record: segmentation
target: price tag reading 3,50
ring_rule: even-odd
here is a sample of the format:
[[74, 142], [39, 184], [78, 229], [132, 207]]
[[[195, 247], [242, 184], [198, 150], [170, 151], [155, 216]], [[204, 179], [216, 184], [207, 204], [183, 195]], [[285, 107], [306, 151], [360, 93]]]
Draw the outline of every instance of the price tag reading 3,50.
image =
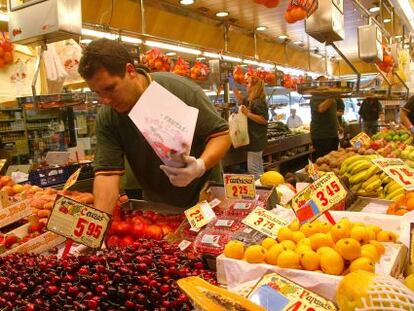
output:
[[279, 229], [287, 225], [287, 222], [278, 218], [275, 214], [260, 207], [258, 207], [253, 211], [244, 219], [242, 221], [243, 223], [256, 230], [276, 240]]
[[190, 224], [192, 228], [200, 228], [204, 226], [214, 219], [216, 217], [214, 212], [209, 204], [205, 201], [203, 201], [192, 207], [184, 211], [186, 217]]
[[224, 174], [223, 176], [224, 182], [224, 186], [227, 199], [252, 199], [252, 200], [256, 198], [256, 194], [255, 181], [254, 175], [230, 174]]
[[310, 222], [316, 219], [324, 212], [328, 210], [346, 198], [347, 192], [337, 177], [334, 173], [327, 173], [325, 174], [302, 191], [294, 196], [290, 203], [300, 223]]
[[100, 248], [110, 221], [110, 216], [106, 213], [100, 211], [71, 199], [60, 195], [58, 195], [55, 202], [47, 224], [47, 229], [72, 240], [92, 248]]
[[372, 162], [380, 168], [384, 172], [405, 189], [411, 191], [409, 190], [414, 190], [414, 170], [404, 163], [401, 159], [391, 158], [382, 158], [380, 159], [373, 159]]

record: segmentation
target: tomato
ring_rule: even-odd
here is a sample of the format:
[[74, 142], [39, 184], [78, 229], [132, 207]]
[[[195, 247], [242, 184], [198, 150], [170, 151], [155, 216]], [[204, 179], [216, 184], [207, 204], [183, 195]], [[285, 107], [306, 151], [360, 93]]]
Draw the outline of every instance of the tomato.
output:
[[280, 1], [278, 0], [268, 0], [263, 4], [268, 8], [276, 8], [279, 4]]
[[140, 221], [135, 221], [132, 228], [131, 235], [135, 238], [139, 238], [143, 236], [146, 226], [145, 224]]
[[134, 239], [130, 236], [126, 236], [120, 240], [119, 245], [124, 247], [131, 246], [133, 245], [134, 241]]
[[293, 16], [292, 16], [290, 11], [286, 11], [284, 15], [286, 22], [290, 24], [295, 23], [296, 21]]
[[163, 234], [162, 228], [157, 225], [149, 225], [145, 230], [145, 235], [149, 238], [157, 239], [158, 240], [162, 238]]

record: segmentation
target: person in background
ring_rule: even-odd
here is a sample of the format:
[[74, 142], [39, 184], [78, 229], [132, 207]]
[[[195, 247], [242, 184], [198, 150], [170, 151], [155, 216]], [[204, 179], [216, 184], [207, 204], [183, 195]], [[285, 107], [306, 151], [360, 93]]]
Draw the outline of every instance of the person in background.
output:
[[[106, 39], [93, 40], [83, 51], [78, 70], [89, 86], [99, 97], [101, 104], [96, 120], [97, 145], [95, 158], [94, 205], [96, 209], [112, 214], [119, 195], [120, 178], [125, 171], [124, 156], [128, 161], [132, 171], [144, 193], [145, 199], [184, 208], [192, 207], [198, 201], [199, 193], [207, 181], [213, 180], [218, 182], [223, 179], [220, 162], [230, 147], [231, 143], [227, 122], [219, 116], [208, 98], [200, 87], [186, 78], [168, 72], [158, 72], [149, 74], [143, 70], [135, 68], [133, 58], [125, 47], [119, 42]], [[180, 168], [165, 166], [128, 115], [153, 80], [179, 98], [186, 104], [199, 110], [193, 141], [189, 154], [181, 154], [184, 166]]]
[[359, 119], [359, 123], [361, 127], [362, 131], [371, 136], [377, 133], [378, 129], [378, 120], [384, 123], [385, 118], [383, 108], [381, 104], [378, 99], [374, 98], [366, 98], [362, 103], [359, 112], [360, 117]]
[[400, 121], [413, 135], [414, 133], [414, 96], [409, 99], [408, 100], [404, 107], [400, 109]]
[[263, 151], [267, 145], [267, 132], [269, 115], [267, 101], [266, 103], [265, 85], [263, 80], [254, 76], [249, 76], [247, 79], [247, 97], [244, 97], [235, 86], [233, 89], [234, 94], [240, 105], [240, 110], [248, 119], [249, 145], [242, 147], [243, 150], [247, 150], [247, 169], [250, 174], [254, 174], [257, 179], [264, 172], [263, 165]]
[[290, 115], [287, 120], [287, 125], [289, 129], [296, 128], [302, 125], [303, 123], [302, 119], [298, 116], [296, 114], [296, 109], [292, 109], [294, 108], [290, 109]]

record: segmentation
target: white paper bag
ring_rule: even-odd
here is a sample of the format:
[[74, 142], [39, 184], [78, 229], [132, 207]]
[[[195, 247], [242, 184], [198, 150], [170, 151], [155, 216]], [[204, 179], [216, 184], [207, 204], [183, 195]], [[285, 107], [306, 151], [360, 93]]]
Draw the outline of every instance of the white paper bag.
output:
[[250, 143], [248, 131], [248, 123], [247, 118], [242, 112], [241, 114], [240, 109], [238, 113], [232, 113], [229, 118], [229, 128], [231, 140], [234, 148], [238, 148], [242, 146], [248, 145]]

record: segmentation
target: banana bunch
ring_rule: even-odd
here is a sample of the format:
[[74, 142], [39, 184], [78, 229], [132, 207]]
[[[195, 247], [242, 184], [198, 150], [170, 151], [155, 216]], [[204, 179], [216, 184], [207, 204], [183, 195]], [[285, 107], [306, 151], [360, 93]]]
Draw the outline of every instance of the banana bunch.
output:
[[382, 199], [393, 200], [397, 200], [404, 195], [404, 189], [383, 172], [375, 165], [370, 161], [378, 156], [375, 155], [355, 155], [348, 158], [341, 164], [340, 175], [346, 176], [348, 178], [350, 185], [350, 190], [357, 194], [357, 195], [369, 197], [376, 197]]

